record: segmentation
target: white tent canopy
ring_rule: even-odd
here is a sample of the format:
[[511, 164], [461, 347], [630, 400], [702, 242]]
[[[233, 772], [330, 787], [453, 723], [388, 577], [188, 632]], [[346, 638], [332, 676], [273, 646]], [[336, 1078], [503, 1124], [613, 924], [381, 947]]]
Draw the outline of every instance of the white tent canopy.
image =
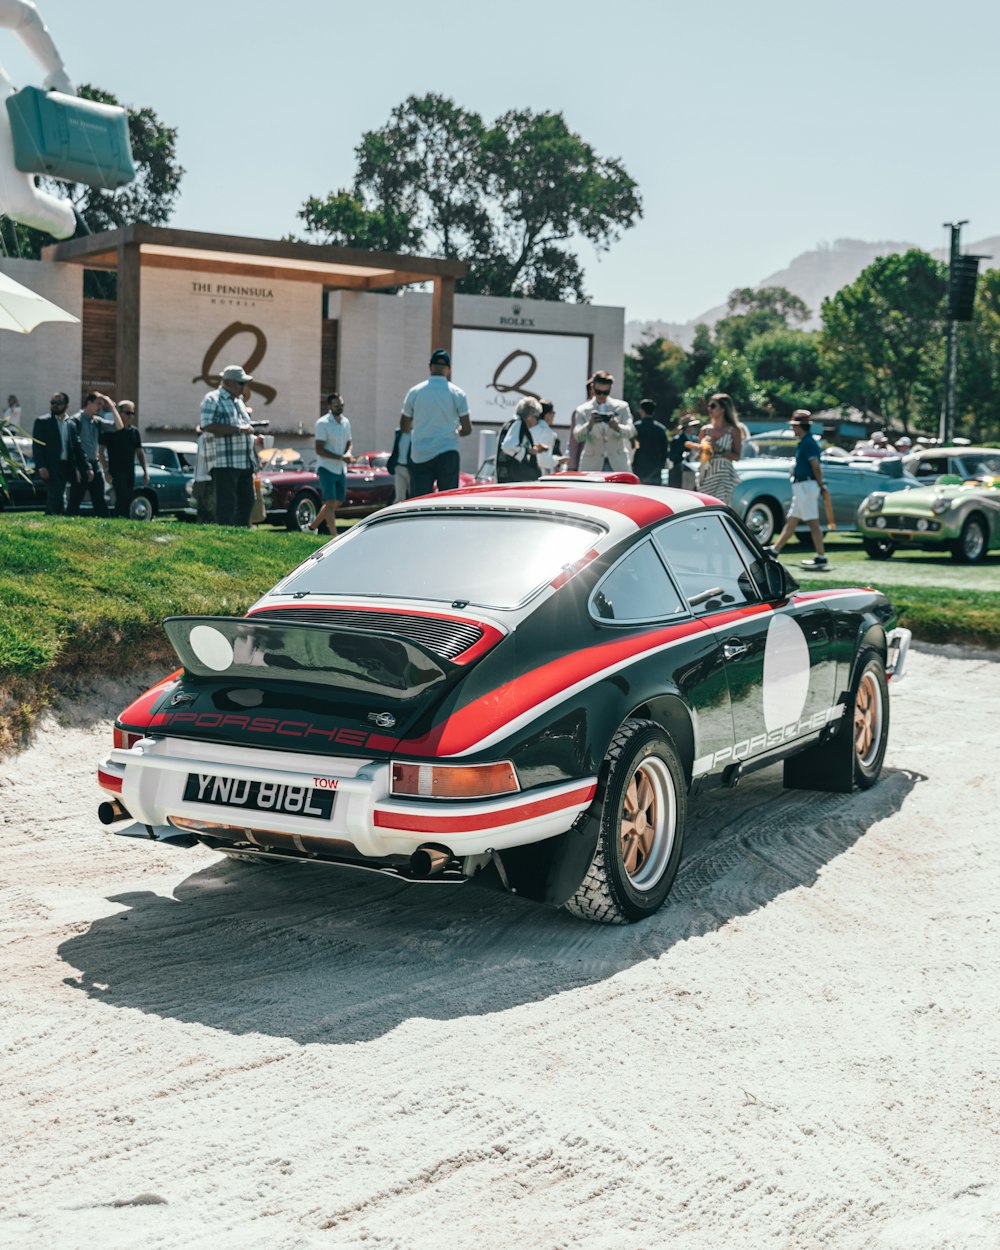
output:
[[78, 323], [79, 319], [5, 274], [0, 273], [0, 328], [19, 333], [29, 333], [40, 324], [50, 322]]

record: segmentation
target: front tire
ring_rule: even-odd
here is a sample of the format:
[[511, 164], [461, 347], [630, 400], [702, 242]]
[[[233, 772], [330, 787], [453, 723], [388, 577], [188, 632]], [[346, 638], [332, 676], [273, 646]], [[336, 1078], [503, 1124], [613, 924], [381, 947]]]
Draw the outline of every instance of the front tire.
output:
[[576, 916], [601, 923], [626, 924], [654, 914], [664, 902], [676, 875], [681, 856], [686, 813], [686, 784], [675, 746], [656, 723], [646, 720], [630, 719], [624, 722], [613, 738], [604, 763], [595, 806], [600, 829], [595, 855], [580, 885], [564, 907]]
[[896, 551], [896, 543], [890, 539], [866, 539], [862, 541], [864, 549], [869, 558], [877, 560], [889, 560]]
[[888, 740], [889, 720], [889, 697], [884, 665], [881, 655], [872, 649], [862, 654], [852, 693], [854, 757], [854, 781], [860, 788], [867, 789], [874, 785], [881, 772]]
[[951, 549], [953, 557], [961, 563], [979, 563], [985, 560], [988, 552], [988, 534], [986, 524], [980, 516], [974, 515], [967, 518], [962, 527], [959, 538], [953, 543]]
[[288, 529], [306, 532], [315, 520], [319, 510], [315, 499], [310, 493], [302, 492], [294, 497], [287, 514], [286, 523]]

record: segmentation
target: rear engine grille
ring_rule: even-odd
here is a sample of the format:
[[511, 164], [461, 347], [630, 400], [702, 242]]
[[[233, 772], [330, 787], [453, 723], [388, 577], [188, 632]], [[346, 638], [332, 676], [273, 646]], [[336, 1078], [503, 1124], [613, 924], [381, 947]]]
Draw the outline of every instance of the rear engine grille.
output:
[[281, 608], [253, 613], [269, 620], [279, 620], [316, 623], [336, 627], [340, 626], [351, 629], [394, 633], [421, 644], [441, 658], [452, 660], [468, 650], [482, 638], [483, 630], [473, 623], [408, 614], [345, 609]]

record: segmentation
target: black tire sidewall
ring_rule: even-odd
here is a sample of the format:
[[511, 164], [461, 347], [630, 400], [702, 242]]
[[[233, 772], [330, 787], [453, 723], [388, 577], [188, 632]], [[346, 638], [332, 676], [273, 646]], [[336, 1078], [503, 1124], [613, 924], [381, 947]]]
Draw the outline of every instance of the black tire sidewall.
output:
[[[988, 528], [978, 516], [969, 516], [964, 523], [958, 540], [959, 558], [963, 563], [978, 563], [986, 558], [988, 546]], [[979, 555], [973, 556], [967, 555], [966, 544], [966, 535], [971, 527], [976, 527], [980, 532], [982, 539], [982, 548]]]
[[[846, 727], [850, 734], [851, 748], [854, 758], [854, 779], [859, 788], [866, 789], [874, 785], [880, 776], [887, 747], [890, 721], [890, 704], [884, 662], [879, 652], [869, 646], [859, 654], [849, 707], [849, 719]], [[880, 692], [882, 704], [882, 726], [878, 752], [871, 765], [864, 765], [857, 753], [854, 743], [854, 715], [857, 697], [865, 672], [874, 672]]]
[[[676, 750], [667, 735], [654, 723], [646, 721], [625, 722], [613, 742], [605, 763], [600, 840], [604, 855], [609, 889], [622, 913], [632, 920], [640, 919], [658, 910], [669, 892], [680, 862], [686, 813], [686, 784]], [[625, 793], [635, 771], [642, 762], [654, 755], [667, 765], [673, 783], [676, 820], [674, 843], [660, 879], [652, 889], [638, 891], [629, 881], [622, 857], [620, 825]]]

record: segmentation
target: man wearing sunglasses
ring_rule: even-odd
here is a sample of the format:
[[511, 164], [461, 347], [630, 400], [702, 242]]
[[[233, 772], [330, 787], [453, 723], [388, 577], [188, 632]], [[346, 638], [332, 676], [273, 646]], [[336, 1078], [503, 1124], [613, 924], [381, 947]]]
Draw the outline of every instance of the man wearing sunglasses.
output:
[[610, 373], [600, 371], [594, 374], [592, 381], [592, 398], [578, 408], [575, 414], [574, 436], [580, 445], [579, 470], [584, 471], [631, 471], [632, 441], [635, 434], [635, 427], [628, 403], [609, 397], [615, 380]]
[[67, 393], [57, 392], [50, 398], [50, 414], [36, 419], [33, 426], [34, 456], [39, 475], [46, 486], [45, 514], [62, 515], [65, 510], [66, 484], [78, 485], [86, 482], [89, 470], [76, 423], [66, 418], [69, 401]]

